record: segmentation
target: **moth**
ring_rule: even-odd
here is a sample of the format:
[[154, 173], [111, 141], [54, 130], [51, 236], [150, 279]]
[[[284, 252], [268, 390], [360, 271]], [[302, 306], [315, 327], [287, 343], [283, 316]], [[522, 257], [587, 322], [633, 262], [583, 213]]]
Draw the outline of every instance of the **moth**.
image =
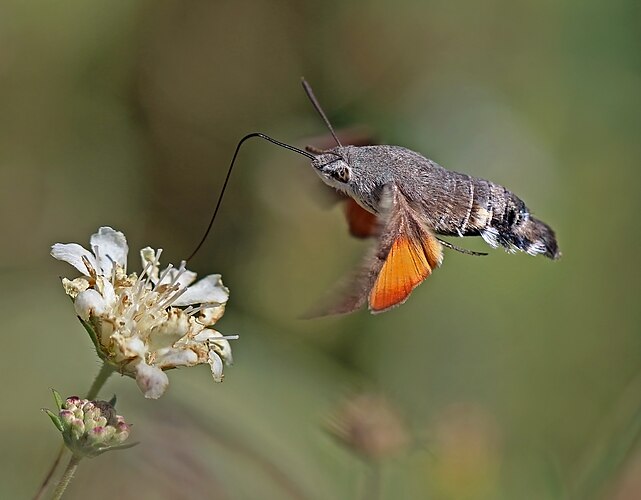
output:
[[522, 200], [506, 188], [493, 182], [448, 170], [418, 153], [403, 147], [391, 145], [342, 145], [308, 83], [302, 78], [303, 88], [338, 146], [321, 150], [311, 147], [303, 150], [258, 132], [249, 133], [238, 142], [207, 229], [187, 261], [191, 260], [204, 243], [216, 218], [239, 151], [246, 140], [257, 137], [307, 157], [322, 181], [347, 197], [346, 214], [351, 234], [361, 238], [376, 237], [376, 244], [355, 275], [339, 295], [340, 299], [327, 307], [315, 310], [313, 316], [354, 312], [366, 303], [373, 314], [386, 311], [405, 302], [415, 288], [429, 276], [443, 261], [443, 247], [474, 255], [487, 255], [460, 248], [444, 240], [439, 236], [480, 236], [492, 247], [503, 247], [510, 252], [522, 251], [532, 255], [541, 254], [556, 261], [560, 255], [554, 231], [545, 223], [533, 217]]
[[326, 314], [350, 313], [367, 303], [371, 313], [384, 312], [405, 302], [415, 288], [443, 263], [443, 246], [465, 253], [480, 254], [462, 249], [443, 240], [438, 236], [479, 236], [492, 247], [503, 247], [509, 252], [522, 251], [534, 256], [540, 254], [556, 261], [560, 255], [554, 231], [545, 223], [533, 217], [523, 201], [505, 187], [487, 180], [448, 170], [420, 154], [401, 146], [387, 145], [360, 146], [342, 145], [307, 82], [303, 79], [303, 86], [310, 100], [328, 128], [337, 144], [334, 148], [324, 150], [308, 147], [307, 151], [313, 154], [311, 165], [324, 183], [348, 197], [346, 212], [351, 234], [361, 238], [376, 237], [376, 244], [338, 300], [319, 313]]

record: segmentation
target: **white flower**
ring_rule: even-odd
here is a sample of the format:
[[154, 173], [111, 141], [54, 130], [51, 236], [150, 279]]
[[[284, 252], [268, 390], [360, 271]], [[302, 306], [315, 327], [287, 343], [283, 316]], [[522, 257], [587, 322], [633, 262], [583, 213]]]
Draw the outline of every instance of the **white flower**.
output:
[[63, 279], [64, 291], [73, 299], [75, 311], [91, 336], [99, 356], [116, 367], [123, 374], [135, 378], [145, 397], [156, 399], [165, 392], [169, 381], [164, 371], [179, 367], [209, 363], [215, 381], [221, 382], [223, 365], [232, 363], [231, 348], [227, 340], [238, 336], [225, 337], [211, 328], [223, 315], [230, 291], [222, 284], [220, 275], [210, 275], [195, 283], [196, 273], [186, 270], [184, 261], [177, 270], [170, 265], [160, 272], [159, 261], [162, 250], [155, 251], [148, 247], [140, 251], [143, 269], [139, 277], [135, 273], [127, 274], [126, 263], [128, 249], [125, 235], [108, 227], [101, 227], [90, 239], [92, 253], [77, 244], [53, 244], [50, 255], [73, 266], [84, 275], [73, 280]]

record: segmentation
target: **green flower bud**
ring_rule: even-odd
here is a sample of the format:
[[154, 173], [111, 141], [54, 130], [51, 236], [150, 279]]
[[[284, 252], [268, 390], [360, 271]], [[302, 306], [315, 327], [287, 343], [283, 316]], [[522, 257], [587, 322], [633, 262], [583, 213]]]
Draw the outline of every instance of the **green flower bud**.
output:
[[126, 445], [121, 444], [129, 437], [130, 425], [126, 423], [123, 417], [116, 414], [115, 408], [107, 401], [90, 401], [73, 396], [63, 401], [57, 392], [53, 390], [58, 410], [57, 414], [49, 410], [45, 410], [54, 424], [62, 434], [63, 439], [66, 445], [76, 457], [81, 458], [87, 457], [92, 458], [110, 450], [127, 448], [136, 444]]

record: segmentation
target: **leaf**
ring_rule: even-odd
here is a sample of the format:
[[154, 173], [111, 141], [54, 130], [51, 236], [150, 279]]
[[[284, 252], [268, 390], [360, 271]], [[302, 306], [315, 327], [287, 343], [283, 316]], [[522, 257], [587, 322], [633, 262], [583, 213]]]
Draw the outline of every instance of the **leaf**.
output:
[[55, 401], [56, 406], [60, 412], [61, 408], [62, 410], [63, 401], [62, 397], [60, 395], [56, 390], [52, 388], [51, 390]]
[[44, 412], [49, 416], [51, 420], [59, 431], [62, 432], [64, 431], [64, 428], [60, 419], [56, 414], [47, 409], [43, 409]]
[[94, 345], [97, 354], [99, 358], [105, 361], [109, 361], [107, 357], [102, 353], [98, 339], [92, 325], [90, 323], [85, 321], [78, 317], [79, 320], [89, 335], [91, 340]]

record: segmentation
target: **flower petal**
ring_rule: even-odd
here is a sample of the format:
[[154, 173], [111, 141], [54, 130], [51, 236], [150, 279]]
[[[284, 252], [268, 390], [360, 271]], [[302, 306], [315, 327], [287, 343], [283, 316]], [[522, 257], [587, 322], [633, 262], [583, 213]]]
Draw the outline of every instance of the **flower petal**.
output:
[[198, 316], [198, 322], [205, 326], [212, 326], [224, 315], [225, 309], [225, 304], [218, 304], [216, 305], [210, 305], [203, 308], [200, 312]]
[[228, 366], [233, 364], [233, 359], [231, 347], [230, 343], [225, 339], [220, 339], [212, 341], [212, 346], [215, 351], [220, 355], [224, 362]]
[[80, 277], [73, 280], [70, 280], [66, 278], [62, 278], [62, 285], [65, 291], [72, 299], [76, 298], [78, 294], [88, 289], [90, 285], [89, 281], [85, 277]]
[[209, 353], [208, 362], [211, 368], [213, 378], [214, 378], [215, 382], [222, 382], [223, 378], [223, 362], [216, 352], [210, 349]]
[[77, 315], [85, 321], [89, 320], [90, 316], [100, 316], [105, 314], [108, 308], [108, 304], [107, 303], [100, 293], [93, 289], [88, 289], [78, 294], [74, 302], [74, 307]]
[[128, 250], [128, 246], [124, 234], [109, 227], [100, 227], [97, 233], [93, 234], [90, 239], [91, 247], [95, 254], [99, 265], [104, 275], [110, 276], [112, 271], [113, 262], [120, 264], [124, 268], [126, 268]]
[[168, 369], [183, 366], [193, 366], [198, 364], [198, 355], [190, 349], [186, 348], [170, 348], [157, 352], [154, 362], [154, 365], [162, 369]]
[[168, 311], [164, 320], [159, 326], [152, 329], [149, 336], [148, 343], [150, 351], [155, 351], [172, 346], [176, 342], [187, 334], [195, 323], [193, 319], [181, 309], [173, 308]]
[[220, 332], [212, 329], [206, 328], [191, 339], [197, 343], [207, 343], [211, 347], [210, 351], [216, 352], [222, 359], [225, 365], [229, 365], [233, 364], [233, 360], [231, 346], [228, 340], [224, 338]]
[[157, 399], [163, 395], [169, 383], [167, 375], [160, 369], [142, 362], [141, 362], [135, 367], [136, 377], [136, 382], [146, 398], [151, 399]]
[[117, 332], [110, 335], [110, 339], [113, 345], [118, 348], [112, 357], [117, 361], [128, 360], [133, 358], [144, 359], [148, 350], [143, 339], [137, 336], [124, 335], [120, 332]]
[[94, 289], [98, 291], [104, 299], [106, 304], [111, 307], [116, 303], [117, 297], [113, 286], [111, 282], [105, 277], [101, 276], [97, 276], [95, 281], [95, 285]]
[[83, 262], [82, 257], [85, 257], [95, 269], [99, 272], [94, 255], [77, 243], [63, 244], [61, 243], [57, 243], [52, 245], [50, 254], [57, 259], [69, 263], [84, 275], [89, 276], [89, 271]]
[[220, 274], [215, 274], [207, 276], [188, 288], [186, 292], [181, 295], [172, 305], [175, 306], [185, 306], [193, 304], [218, 303], [221, 304], [226, 303], [229, 297], [229, 290], [223, 285]]

